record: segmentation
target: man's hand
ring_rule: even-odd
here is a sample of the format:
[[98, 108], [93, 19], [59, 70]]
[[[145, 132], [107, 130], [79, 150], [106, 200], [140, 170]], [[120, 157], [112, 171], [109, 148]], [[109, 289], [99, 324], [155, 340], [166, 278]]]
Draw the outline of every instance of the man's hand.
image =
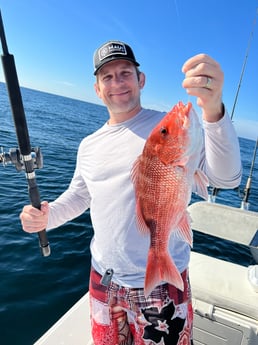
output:
[[197, 97], [197, 104], [202, 108], [203, 114], [203, 119], [209, 122], [215, 122], [222, 118], [224, 114], [224, 107], [222, 103], [222, 92], [224, 76], [219, 64], [209, 56], [205, 54], [199, 54], [186, 61], [182, 68], [182, 72], [185, 73], [185, 78], [182, 84], [188, 94]]

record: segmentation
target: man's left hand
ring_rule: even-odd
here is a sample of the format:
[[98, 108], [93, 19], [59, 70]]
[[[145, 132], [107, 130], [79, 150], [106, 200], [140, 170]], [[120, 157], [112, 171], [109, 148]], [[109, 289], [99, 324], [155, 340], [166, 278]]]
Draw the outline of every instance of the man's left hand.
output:
[[182, 72], [185, 73], [185, 78], [182, 84], [188, 94], [197, 97], [197, 104], [202, 108], [203, 112], [203, 119], [209, 122], [215, 122], [222, 118], [224, 114], [222, 100], [222, 90], [223, 86], [224, 76], [219, 64], [213, 59], [209, 56], [205, 54], [199, 54], [186, 61], [182, 68]]

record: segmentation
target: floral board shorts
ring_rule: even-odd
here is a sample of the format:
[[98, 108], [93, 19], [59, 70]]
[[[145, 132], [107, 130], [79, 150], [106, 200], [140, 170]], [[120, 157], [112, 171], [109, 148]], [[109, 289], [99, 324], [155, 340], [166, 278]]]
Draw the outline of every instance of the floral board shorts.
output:
[[181, 274], [184, 282], [184, 292], [169, 284], [164, 284], [156, 287], [146, 300], [143, 289], [139, 288], [129, 288], [120, 286], [112, 282], [107, 286], [101, 284], [101, 275], [92, 268], [90, 276], [90, 287], [89, 285], [92, 330], [92, 334], [94, 345], [189, 345], [193, 344], [192, 339], [192, 330], [193, 316], [190, 287], [187, 269]]

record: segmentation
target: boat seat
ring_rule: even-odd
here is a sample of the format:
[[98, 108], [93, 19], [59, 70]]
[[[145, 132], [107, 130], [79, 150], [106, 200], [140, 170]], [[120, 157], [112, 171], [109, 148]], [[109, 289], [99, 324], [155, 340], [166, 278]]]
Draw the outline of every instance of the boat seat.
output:
[[190, 267], [190, 280], [192, 288], [192, 294], [195, 299], [208, 303], [213, 306], [223, 308], [252, 318], [258, 321], [258, 294], [248, 280], [248, 268], [235, 264], [194, 252], [191, 252]]
[[248, 211], [224, 205], [203, 201], [191, 204], [188, 208], [192, 221], [192, 229], [214, 236], [245, 245], [250, 246], [254, 249], [258, 248], [258, 213], [256, 212]]

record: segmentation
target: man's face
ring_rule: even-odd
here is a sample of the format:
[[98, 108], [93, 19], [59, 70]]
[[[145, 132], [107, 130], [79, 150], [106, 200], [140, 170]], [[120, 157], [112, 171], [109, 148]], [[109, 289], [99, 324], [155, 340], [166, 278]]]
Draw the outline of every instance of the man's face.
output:
[[108, 108], [111, 117], [115, 114], [123, 114], [133, 112], [138, 112], [140, 108], [140, 91], [144, 84], [145, 78], [142, 72], [138, 77], [135, 65], [127, 60], [115, 60], [104, 65], [97, 73], [97, 81], [94, 86], [97, 94]]

